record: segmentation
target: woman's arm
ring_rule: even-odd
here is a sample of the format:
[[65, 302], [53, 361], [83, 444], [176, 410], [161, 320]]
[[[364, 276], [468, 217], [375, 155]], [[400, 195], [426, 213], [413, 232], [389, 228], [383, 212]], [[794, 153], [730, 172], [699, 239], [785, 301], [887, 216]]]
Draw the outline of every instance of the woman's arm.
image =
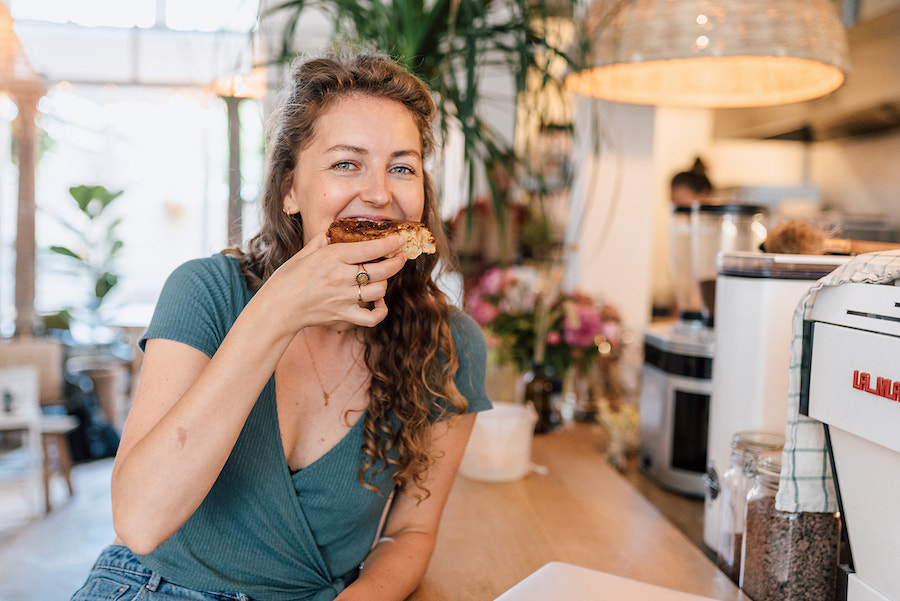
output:
[[[398, 236], [369, 242], [326, 246], [324, 237], [311, 243], [276, 272], [245, 307], [212, 358], [185, 344], [156, 338], [147, 342], [140, 380], [115, 461], [111, 485], [114, 527], [120, 540], [138, 554], [149, 553], [176, 532], [206, 497], [227, 459], [251, 409], [293, 337], [305, 326], [345, 322], [371, 327], [388, 313], [381, 298], [372, 312], [359, 307], [353, 277], [359, 264], [395, 251], [403, 240]], [[368, 267], [374, 281], [367, 286], [386, 289], [386, 279], [398, 271], [405, 260], [402, 254]]]
[[436, 423], [432, 428], [432, 439], [429, 452], [436, 460], [429, 470], [426, 486], [431, 495], [420, 504], [413, 495], [416, 490], [400, 493], [395, 497], [382, 533], [382, 537], [366, 559], [358, 579], [337, 597], [337, 601], [400, 601], [407, 598], [419, 585], [426, 571], [436, 542], [441, 516], [459, 467], [475, 418], [475, 414], [468, 414]]

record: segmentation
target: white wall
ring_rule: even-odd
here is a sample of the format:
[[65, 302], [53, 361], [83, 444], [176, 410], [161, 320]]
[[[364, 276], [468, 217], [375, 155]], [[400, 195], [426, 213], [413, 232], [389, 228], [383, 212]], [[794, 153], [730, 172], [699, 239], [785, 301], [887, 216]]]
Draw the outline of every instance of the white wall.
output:
[[[577, 156], [586, 156], [592, 140], [601, 142], [598, 155], [576, 166], [576, 180], [572, 191], [576, 204], [572, 212], [568, 237], [570, 254], [567, 266], [566, 284], [581, 289], [586, 293], [612, 303], [621, 312], [624, 323], [637, 335], [625, 358], [623, 375], [630, 388], [638, 383], [642, 349], [642, 334], [649, 322], [653, 240], [654, 180], [654, 109], [650, 107], [593, 101], [577, 97], [575, 125], [582, 138], [577, 141], [583, 151]], [[599, 121], [592, 122], [592, 113]], [[585, 202], [579, 210], [578, 202]]]
[[883, 135], [817, 143], [810, 149], [810, 178], [822, 186], [825, 206], [842, 212], [859, 216], [880, 218], [900, 228], [900, 131]]

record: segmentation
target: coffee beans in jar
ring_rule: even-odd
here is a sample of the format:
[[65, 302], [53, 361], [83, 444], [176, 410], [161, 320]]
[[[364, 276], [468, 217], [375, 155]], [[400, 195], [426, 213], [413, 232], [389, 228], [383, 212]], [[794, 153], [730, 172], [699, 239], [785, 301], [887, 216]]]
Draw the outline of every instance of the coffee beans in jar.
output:
[[780, 458], [768, 458], [759, 464], [754, 485], [747, 497], [745, 534], [743, 542], [741, 577], [741, 588], [755, 601], [834, 601], [839, 548], [840, 522], [838, 513], [798, 512], [784, 512], [776, 509], [775, 500], [780, 474]]
[[743, 431], [734, 435], [728, 470], [723, 474], [720, 507], [719, 538], [717, 548], [717, 564], [735, 583], [739, 583], [747, 495], [754, 482], [758, 463], [763, 458], [782, 453], [784, 442], [784, 436], [778, 433], [762, 431]]

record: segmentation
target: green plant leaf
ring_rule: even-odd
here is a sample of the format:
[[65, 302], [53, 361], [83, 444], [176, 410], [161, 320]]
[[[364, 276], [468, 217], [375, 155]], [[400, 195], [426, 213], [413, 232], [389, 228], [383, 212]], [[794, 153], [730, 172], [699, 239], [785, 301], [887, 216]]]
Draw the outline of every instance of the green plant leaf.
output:
[[72, 313], [67, 309], [63, 309], [55, 313], [43, 315], [41, 318], [45, 328], [50, 329], [68, 330], [75, 319]]
[[113, 241], [109, 251], [110, 258], [115, 256], [117, 256], [124, 246], [124, 242], [118, 239]]
[[109, 205], [124, 193], [124, 190], [112, 191], [101, 185], [80, 185], [69, 188], [69, 193], [76, 202], [80, 210], [92, 220], [100, 216]]
[[94, 186], [81, 185], [77, 186], [69, 187], [69, 193], [76, 202], [81, 211], [86, 214], [88, 213], [88, 206], [94, 197]]
[[84, 262], [84, 259], [79, 255], [73, 251], [66, 247], [62, 246], [53, 245], [48, 248], [52, 252], [60, 255], [65, 256]]
[[97, 279], [95, 285], [95, 295], [98, 300], [98, 304], [103, 300], [110, 291], [114, 288], [118, 281], [118, 277], [116, 274], [108, 272], [103, 272]]

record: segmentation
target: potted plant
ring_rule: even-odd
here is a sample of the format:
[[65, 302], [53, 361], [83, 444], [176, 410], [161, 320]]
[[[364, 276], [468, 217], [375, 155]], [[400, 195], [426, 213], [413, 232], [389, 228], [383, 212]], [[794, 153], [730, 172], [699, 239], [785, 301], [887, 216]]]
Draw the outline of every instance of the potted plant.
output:
[[68, 217], [56, 215], [57, 219], [72, 235], [75, 245], [50, 245], [49, 251], [66, 258], [74, 274], [88, 281], [85, 305], [67, 307], [52, 315], [45, 317], [45, 325], [68, 330], [76, 320], [94, 328], [104, 325], [101, 310], [103, 302], [119, 281], [115, 263], [125, 243], [116, 233], [121, 219], [108, 210], [125, 191], [120, 190], [112, 191], [101, 185], [77, 185], [69, 188], [69, 194], [77, 207], [77, 212]]
[[[72, 304], [51, 315], [43, 316], [46, 329], [58, 331], [56, 336], [65, 346], [65, 371], [70, 375], [82, 374], [90, 378], [94, 397], [105, 421], [117, 431], [122, 427], [127, 410], [128, 364], [133, 355], [125, 334], [118, 328], [110, 327], [103, 315], [103, 304], [120, 279], [115, 264], [125, 244], [117, 232], [121, 219], [110, 208], [123, 194], [123, 190], [111, 190], [101, 185], [77, 185], [69, 188], [68, 192], [76, 208], [54, 217], [70, 234], [71, 243], [50, 245], [48, 249], [53, 254], [64, 258], [70, 273], [86, 283], [81, 302]], [[79, 399], [79, 410], [89, 411], [84, 399]]]
[[[444, 141], [452, 122], [460, 129], [463, 141], [462, 155], [468, 178], [468, 206], [472, 206], [478, 177], [483, 177], [501, 167], [509, 173], [521, 171], [525, 165], [522, 149], [517, 149], [513, 140], [507, 140], [483, 117], [484, 103], [496, 101], [483, 92], [482, 76], [486, 69], [508, 75], [513, 82], [516, 99], [514, 110], [536, 110], [530, 103], [521, 101], [524, 94], [552, 88], [562, 91], [562, 77], [552, 59], [559, 57], [568, 62], [567, 54], [556, 41], [547, 22], [556, 17], [571, 19], [574, 8], [574, 0], [444, 0], [366, 0], [275, 0], [274, 5], [263, 16], [277, 16], [285, 22], [279, 53], [273, 62], [286, 65], [299, 54], [296, 37], [298, 24], [307, 11], [317, 9], [329, 15], [334, 26], [333, 38], [338, 41], [374, 48], [391, 56], [424, 81], [435, 92]], [[502, 193], [488, 177], [495, 215], [501, 228], [505, 228], [506, 204]]]

